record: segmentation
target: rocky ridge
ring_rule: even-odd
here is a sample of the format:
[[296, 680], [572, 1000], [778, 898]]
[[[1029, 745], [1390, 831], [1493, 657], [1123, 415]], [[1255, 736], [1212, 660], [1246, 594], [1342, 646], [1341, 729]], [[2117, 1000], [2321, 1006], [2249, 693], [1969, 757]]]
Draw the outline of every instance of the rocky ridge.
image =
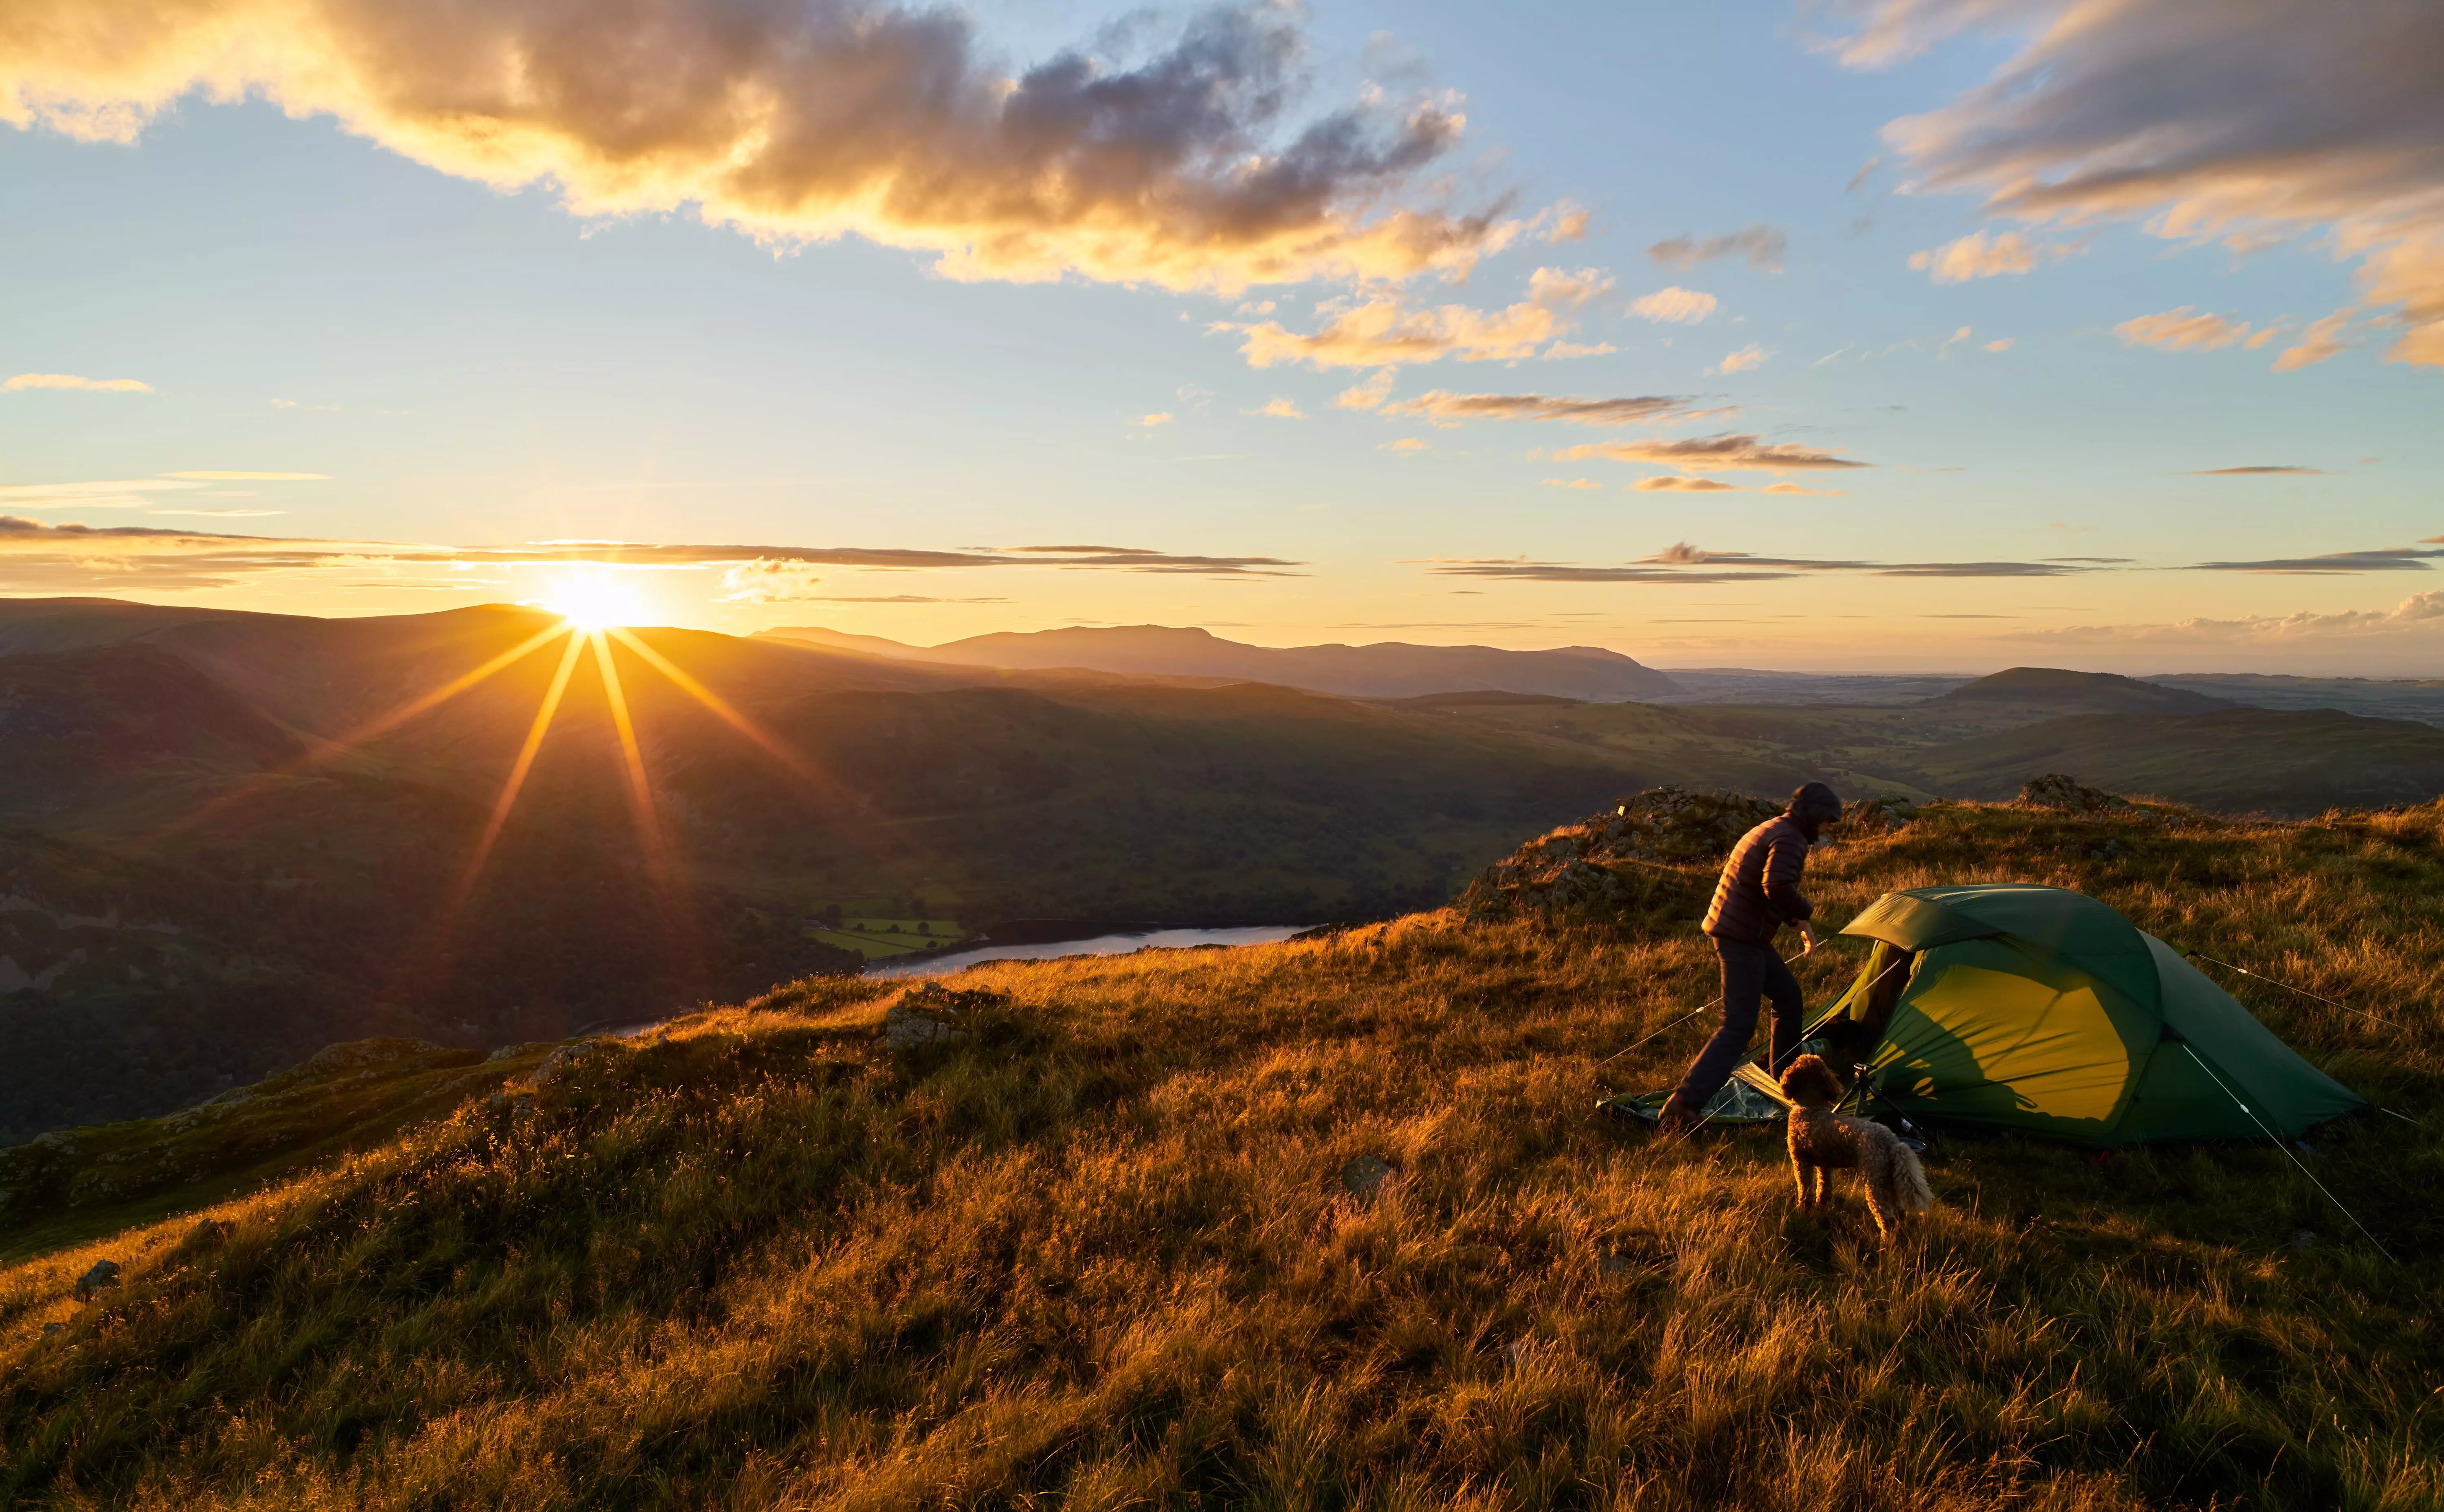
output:
[[[1454, 902], [1472, 923], [1534, 915], [1553, 922], [1607, 923], [1659, 910], [1702, 910], [1713, 869], [1749, 830], [1785, 811], [1783, 802], [1725, 791], [1698, 791], [1669, 785], [1648, 789], [1599, 815], [1549, 831], [1478, 875]], [[1885, 833], [1907, 821], [1916, 811], [1900, 799], [1854, 800], [1827, 833], [1837, 839]]]

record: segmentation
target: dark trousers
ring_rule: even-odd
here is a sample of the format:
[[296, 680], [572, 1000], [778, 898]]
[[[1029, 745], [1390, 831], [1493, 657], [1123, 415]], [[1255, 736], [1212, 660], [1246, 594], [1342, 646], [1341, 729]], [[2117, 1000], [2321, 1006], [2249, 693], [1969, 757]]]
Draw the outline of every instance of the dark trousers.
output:
[[1715, 939], [1714, 944], [1721, 961], [1723, 990], [1723, 1023], [1689, 1068], [1676, 1093], [1685, 1108], [1698, 1111], [1726, 1082], [1752, 1039], [1762, 999], [1770, 998], [1773, 1006], [1771, 1068], [1778, 1074], [1795, 1055], [1805, 1022], [1802, 986], [1772, 947]]

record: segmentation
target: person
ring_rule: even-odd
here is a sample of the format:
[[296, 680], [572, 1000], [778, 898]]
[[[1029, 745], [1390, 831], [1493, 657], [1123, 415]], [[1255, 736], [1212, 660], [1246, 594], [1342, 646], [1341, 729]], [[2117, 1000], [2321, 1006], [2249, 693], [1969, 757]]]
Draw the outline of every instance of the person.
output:
[[1830, 786], [1812, 781], [1796, 790], [1785, 813], [1750, 830], [1737, 844], [1725, 863], [1702, 928], [1714, 944], [1721, 965], [1723, 1023], [1691, 1065], [1659, 1114], [1659, 1128], [1666, 1134], [1683, 1134], [1702, 1122], [1704, 1106], [1723, 1086], [1752, 1038], [1762, 999], [1771, 999], [1771, 1065], [1777, 1073], [1797, 1050], [1804, 1021], [1804, 993], [1773, 943], [1783, 924], [1796, 924], [1806, 954], [1819, 944], [1812, 926], [1813, 907], [1799, 888], [1807, 849], [1818, 840], [1823, 826], [1840, 817], [1841, 802]]

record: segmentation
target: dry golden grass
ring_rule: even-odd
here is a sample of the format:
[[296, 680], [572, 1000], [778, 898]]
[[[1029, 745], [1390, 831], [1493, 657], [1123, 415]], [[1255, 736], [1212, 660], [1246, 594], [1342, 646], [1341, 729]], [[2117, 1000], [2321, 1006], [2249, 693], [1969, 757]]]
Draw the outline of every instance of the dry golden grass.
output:
[[[1472, 929], [1428, 914], [1312, 944], [981, 968], [960, 981], [1010, 994], [962, 1043], [893, 1056], [875, 1042], [885, 984], [824, 981], [676, 1023], [544, 1086], [527, 1114], [472, 1100], [379, 1147], [214, 1210], [228, 1234], [193, 1234], [193, 1214], [0, 1270], [0, 1503], [47, 1507], [891, 1507], [914, 1505], [1817, 1508], [2431, 1507], [2444, 1501], [2444, 1354], [2431, 1318], [2444, 1184], [2435, 1122], [2444, 876], [2434, 816], [2288, 827], [2138, 814], [2092, 821], [1959, 806], [1819, 857], [1814, 888], [1837, 920], [1890, 887], [2007, 876], [2083, 886], [2161, 934], [2379, 1012], [2381, 1023], [2244, 989], [2277, 1032], [2361, 1091], [2429, 1124], [2367, 1116], [2320, 1134], [2315, 1168], [2406, 1263], [2383, 1262], [2269, 1149], [2234, 1146], [2093, 1156], [2020, 1139], [1948, 1137], [1929, 1158], [1940, 1208], [1900, 1249], [1882, 1253], [1851, 1185], [1825, 1217], [1795, 1214], [1777, 1142], [1736, 1133], [1666, 1147], [1591, 1116], [1600, 1059], [1713, 994], [1707, 953], [1686, 919], [1600, 936]], [[1700, 1020], [1604, 1068], [1615, 1086], [1660, 1085], [1707, 1031]], [[100, 1256], [127, 1265], [126, 1284], [80, 1309], [68, 1287]], [[1361, 1153], [1398, 1170], [1371, 1202], [1346, 1193], [1338, 1172]], [[1816, 1002], [1857, 959], [1806, 963]]]

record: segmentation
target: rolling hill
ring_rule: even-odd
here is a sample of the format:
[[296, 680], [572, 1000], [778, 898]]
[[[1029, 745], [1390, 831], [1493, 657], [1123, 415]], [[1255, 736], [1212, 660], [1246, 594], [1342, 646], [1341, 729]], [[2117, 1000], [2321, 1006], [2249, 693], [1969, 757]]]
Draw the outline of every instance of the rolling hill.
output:
[[768, 630], [762, 636], [832, 646], [900, 660], [1031, 670], [1076, 668], [1133, 674], [1236, 678], [1355, 696], [1400, 698], [1473, 689], [1609, 701], [1640, 698], [1675, 691], [1671, 677], [1618, 653], [1586, 646], [1528, 652], [1475, 646], [1425, 646], [1395, 642], [1285, 648], [1257, 647], [1218, 637], [1204, 629], [1147, 625], [989, 634], [928, 648], [809, 627]]
[[2228, 701], [2199, 691], [2116, 674], [2026, 667], [1996, 673], [1934, 697], [1929, 705], [1949, 710], [1972, 706], [2042, 711], [2051, 714], [2096, 713], [2190, 713], [2229, 707]]
[[[1853, 1177], [1837, 1176], [1827, 1210], [1796, 1212], [1779, 1139], [1714, 1130], [1668, 1145], [1590, 1116], [1597, 1092], [1666, 1082], [1704, 1037], [1713, 963], [1684, 915], [1560, 932], [1428, 914], [1276, 948], [989, 966], [954, 980], [965, 1039], [895, 1051], [879, 1031], [897, 985], [825, 977], [622, 1041], [523, 1047], [492, 1060], [397, 1041], [344, 1047], [207, 1109], [67, 1135], [1, 1157], [0, 1393], [0, 1503], [28, 1508], [137, 1507], [1164, 1505], [1948, 1509], [2424, 1507], [2444, 1492], [2443, 1354], [2428, 1301], [2444, 1283], [2444, 1058], [2433, 900], [2444, 880], [2435, 807], [2327, 824], [2235, 823], [2176, 809], [2080, 816], [1955, 803], [1811, 860], [1809, 889], [1836, 922], [1895, 886], [2006, 876], [2080, 888], [2208, 957], [2252, 964], [2367, 1014], [2238, 983], [2251, 1009], [2290, 1044], [2385, 1109], [2320, 1129], [2294, 1156], [2399, 1260], [2386, 1260], [2280, 1151], [2254, 1142], [2094, 1153], [2030, 1139], [1941, 1131], [1926, 1160], [1938, 1206], [1896, 1250], [1877, 1249]], [[1815, 1004], [1841, 990], [1861, 957], [1841, 941], [1795, 966]], [[108, 1258], [119, 1282], [80, 1302], [75, 1282]], [[1701, 900], [1707, 861], [1674, 870]]]

